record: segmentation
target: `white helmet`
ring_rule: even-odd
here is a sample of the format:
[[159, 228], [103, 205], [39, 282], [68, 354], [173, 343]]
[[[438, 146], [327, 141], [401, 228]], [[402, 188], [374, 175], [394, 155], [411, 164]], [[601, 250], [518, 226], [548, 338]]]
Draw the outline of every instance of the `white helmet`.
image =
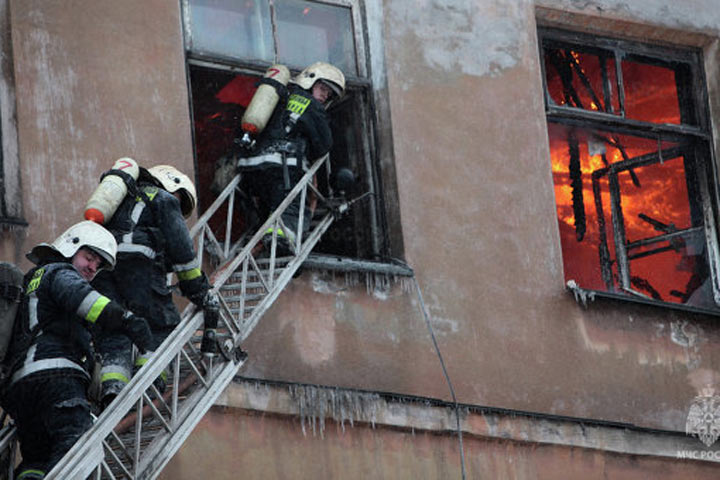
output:
[[341, 70], [331, 64], [323, 62], [316, 62], [306, 68], [291, 81], [306, 90], [311, 90], [316, 81], [320, 80], [333, 90], [338, 98], [343, 96], [345, 88], [345, 77]]
[[80, 248], [87, 247], [99, 255], [106, 262], [102, 268], [113, 269], [116, 262], [117, 244], [113, 235], [101, 225], [95, 222], [86, 220], [73, 225], [58, 237], [52, 244], [42, 243], [38, 244], [25, 256], [36, 265], [42, 260], [58, 254], [67, 259], [71, 259]]
[[148, 172], [161, 187], [170, 193], [180, 192], [181, 196], [181, 210], [186, 218], [191, 215], [197, 203], [197, 196], [195, 187], [192, 181], [184, 174], [174, 167], [169, 165], [160, 165], [149, 168]]

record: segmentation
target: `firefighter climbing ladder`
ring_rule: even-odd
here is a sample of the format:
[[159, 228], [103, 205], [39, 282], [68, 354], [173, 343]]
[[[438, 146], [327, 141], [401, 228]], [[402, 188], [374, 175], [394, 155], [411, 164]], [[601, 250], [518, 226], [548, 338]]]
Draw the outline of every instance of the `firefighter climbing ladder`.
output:
[[[235, 195], [240, 179], [237, 175], [190, 231], [196, 241], [201, 262], [204, 251], [209, 250], [221, 258], [220, 267], [210, 276], [214, 292], [218, 293], [221, 305], [221, 317], [218, 333], [220, 353], [214, 357], [201, 354], [199, 347], [203, 317], [202, 312], [190, 305], [183, 314], [183, 320], [110, 406], [99, 417], [91, 428], [45, 478], [48, 479], [152, 479], [157, 476], [239, 370], [245, 359], [240, 345], [249, 335], [338, 214], [347, 210], [349, 203], [325, 198], [313, 185], [313, 176], [328, 160], [327, 154], [311, 167], [278, 208], [248, 241], [242, 238], [233, 243], [231, 230]], [[303, 205], [310, 189], [329, 209], [322, 219], [312, 225], [305, 238], [299, 232], [292, 254], [286, 257], [276, 257], [277, 239], [274, 232], [269, 257], [258, 260], [252, 255], [268, 228], [281, 226], [281, 215], [297, 196]], [[11, 425], [0, 431], [0, 455], [14, 456], [16, 443]], [[218, 241], [209, 226], [209, 220], [226, 215], [224, 243]], [[153, 386], [153, 382], [163, 371], [168, 374], [168, 388], [163, 395]]]

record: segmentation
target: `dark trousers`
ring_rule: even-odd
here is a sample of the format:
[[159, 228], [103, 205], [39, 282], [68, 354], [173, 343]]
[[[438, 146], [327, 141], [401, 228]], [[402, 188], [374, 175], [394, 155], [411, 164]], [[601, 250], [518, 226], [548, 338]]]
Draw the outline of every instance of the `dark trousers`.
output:
[[[288, 167], [288, 185], [286, 186], [283, 166], [271, 166], [265, 168], [242, 171], [243, 179], [243, 188], [252, 196], [257, 197], [260, 214], [263, 222], [284, 201], [290, 191], [302, 177], [304, 173], [301, 168], [293, 167]], [[296, 235], [298, 231], [298, 227], [300, 211], [302, 210], [304, 215], [303, 224], [303, 232], [307, 232], [309, 228], [310, 216], [310, 210], [305, 206], [301, 207], [299, 194], [282, 215], [282, 222]]]
[[[173, 302], [171, 292], [167, 287], [164, 267], [157, 262], [143, 257], [119, 255], [117, 265], [113, 271], [99, 273], [92, 284], [99, 292], [122, 305], [137, 315], [146, 318], [153, 334], [155, 349], [160, 345], [180, 321], [180, 315]], [[94, 333], [95, 349], [102, 358], [101, 381], [101, 398], [111, 395], [116, 396], [130, 380], [133, 374], [141, 365], [136, 361], [134, 365], [132, 359], [132, 343], [124, 334], [96, 329]], [[155, 384], [160, 390], [164, 390], [164, 381], [161, 377]], [[147, 357], [139, 359], [144, 363]]]
[[[150, 358], [155, 351], [149, 351], [138, 356], [133, 364], [132, 357], [132, 344], [127, 336], [113, 332], [101, 332], [96, 335], [96, 348], [102, 357], [100, 398], [104, 404], [119, 394], [133, 376]], [[157, 348], [172, 333], [174, 326], [151, 326], [154, 344]], [[161, 394], [165, 391], [168, 373], [164, 372], [153, 382]]]
[[73, 376], [62, 376], [53, 371], [52, 375], [20, 380], [13, 384], [5, 398], [5, 406], [16, 424], [20, 443], [20, 448], [23, 460], [16, 472], [16, 476], [25, 471], [32, 470], [47, 473], [57, 464], [76, 442], [92, 425], [89, 403], [86, 396], [87, 383], [84, 379]]

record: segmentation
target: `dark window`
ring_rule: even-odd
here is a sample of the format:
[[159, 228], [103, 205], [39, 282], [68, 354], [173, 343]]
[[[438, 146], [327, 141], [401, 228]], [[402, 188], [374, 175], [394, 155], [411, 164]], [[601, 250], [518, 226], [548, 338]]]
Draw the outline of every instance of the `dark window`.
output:
[[718, 310], [718, 252], [716, 228], [717, 205], [716, 174], [712, 160], [704, 85], [699, 52], [694, 50], [672, 49], [541, 28], [540, 32], [551, 161], [566, 281], [572, 280], [581, 288], [647, 301]]
[[[185, 0], [186, 37], [197, 165], [198, 192], [201, 211], [212, 203], [214, 196], [210, 190], [217, 159], [231, 154], [241, 117], [255, 90], [257, 81], [271, 64], [277, 62], [288, 65], [293, 75], [314, 61], [325, 61], [342, 68], [347, 80], [346, 96], [330, 108], [334, 142], [330, 155], [332, 171], [322, 171], [318, 178], [319, 189], [326, 195], [332, 187], [331, 177], [340, 167], [350, 167], [358, 180], [353, 196], [368, 192], [375, 194], [379, 190], [371, 110], [372, 88], [364, 62], [364, 49], [357, 6], [352, 1], [335, 4], [295, 0], [252, 0], [245, 2], [225, 0]], [[385, 228], [381, 221], [379, 195], [369, 195], [354, 205], [349, 214], [340, 218], [323, 237], [314, 252], [373, 260], [383, 254]], [[233, 228], [233, 232], [239, 232], [253, 221], [240, 213]], [[218, 225], [217, 237], [223, 238], [223, 225]]]

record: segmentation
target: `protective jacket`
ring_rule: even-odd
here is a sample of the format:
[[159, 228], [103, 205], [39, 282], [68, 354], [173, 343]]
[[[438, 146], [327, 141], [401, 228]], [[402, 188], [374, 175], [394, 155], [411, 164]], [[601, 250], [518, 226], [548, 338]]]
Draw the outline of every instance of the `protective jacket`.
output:
[[209, 287], [207, 279], [202, 272], [177, 198], [163, 189], [142, 181], [138, 186], [138, 196], [127, 195], [111, 219], [105, 226], [115, 237], [118, 244], [117, 265], [114, 272], [100, 272], [93, 283], [101, 292], [118, 301], [137, 314], [147, 318], [152, 327], [174, 326], [180, 322], [179, 314], [172, 301], [171, 292], [167, 286], [167, 273], [176, 272], [182, 294], [197, 304]]
[[312, 97], [312, 93], [295, 85], [290, 85], [286, 103], [280, 102], [273, 113], [266, 127], [260, 135], [254, 147], [245, 158], [240, 159], [239, 164], [240, 168], [266, 167], [270, 162], [280, 166], [282, 161], [278, 156], [275, 161], [270, 157], [263, 157], [273, 153], [281, 153], [286, 155], [286, 160], [289, 167], [303, 166], [306, 159], [313, 160], [320, 157], [329, 151], [332, 145], [332, 136], [328, 116], [322, 104]]
[[[304, 170], [308, 168], [308, 160], [314, 160], [328, 153], [332, 145], [332, 135], [327, 114], [323, 105], [314, 98], [310, 92], [296, 85], [290, 85], [287, 100], [278, 103], [266, 127], [260, 135], [251, 151], [238, 160], [238, 167], [244, 172], [242, 185], [245, 190], [258, 199], [259, 212], [262, 218], [268, 216], [282, 203], [289, 191], [301, 178]], [[300, 206], [300, 199], [296, 198], [283, 213], [281, 217], [285, 227], [278, 230], [277, 234], [284, 241], [294, 242], [298, 230], [301, 211], [303, 216], [303, 231], [308, 232], [311, 214], [310, 209], [305, 205]], [[272, 230], [265, 232], [268, 238]], [[289, 246], [282, 249], [289, 251]]]
[[69, 262], [56, 262], [34, 267], [25, 277], [25, 295], [19, 310], [9, 354], [10, 362], [10, 386], [23, 379], [51, 375], [76, 376], [88, 382], [93, 356], [89, 328], [93, 325], [120, 325], [125, 311], [118, 305], [92, 288]]
[[114, 329], [121, 327], [125, 311], [114, 302], [95, 291], [69, 262], [44, 263], [29, 271], [24, 280], [25, 292], [14, 327], [13, 338], [9, 352], [11, 369], [9, 386], [3, 397], [3, 406], [16, 423], [23, 461], [16, 470], [14, 478], [42, 478], [92, 425], [90, 407], [85, 394], [90, 377], [93, 355], [88, 328], [93, 325]]

